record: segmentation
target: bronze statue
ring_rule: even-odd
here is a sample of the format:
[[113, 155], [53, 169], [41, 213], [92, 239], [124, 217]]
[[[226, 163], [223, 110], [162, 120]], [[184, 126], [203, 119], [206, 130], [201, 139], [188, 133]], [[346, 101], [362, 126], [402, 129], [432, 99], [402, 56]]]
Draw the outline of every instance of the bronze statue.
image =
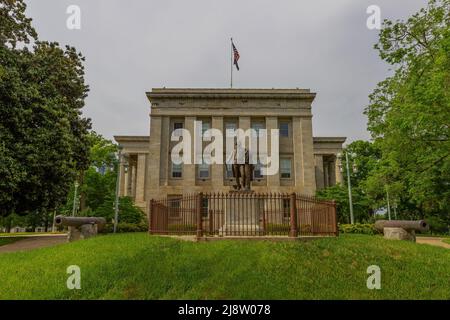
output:
[[245, 148], [244, 153], [244, 163], [238, 163], [238, 158], [237, 145], [235, 142], [235, 148], [234, 148], [232, 157], [233, 157], [232, 171], [236, 184], [232, 186], [235, 190], [239, 190], [244, 189], [245, 191], [249, 191], [251, 187], [252, 175], [254, 167], [250, 162], [249, 152], [247, 148]]

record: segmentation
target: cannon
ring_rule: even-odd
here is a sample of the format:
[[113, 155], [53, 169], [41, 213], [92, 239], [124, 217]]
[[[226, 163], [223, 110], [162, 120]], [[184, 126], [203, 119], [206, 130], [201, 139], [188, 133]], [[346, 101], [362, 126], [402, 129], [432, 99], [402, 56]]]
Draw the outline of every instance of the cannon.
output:
[[70, 217], [59, 215], [55, 217], [55, 224], [58, 226], [67, 226], [69, 231], [68, 236], [68, 240], [73, 241], [81, 239], [85, 239], [91, 237], [96, 236], [101, 229], [103, 229], [106, 224], [105, 218], [99, 217]]
[[384, 238], [388, 239], [407, 240], [415, 242], [416, 241], [415, 232], [420, 230], [421, 232], [429, 230], [429, 225], [423, 220], [414, 221], [398, 220], [389, 221], [387, 220], [379, 220], [375, 222], [374, 228], [378, 230], [383, 232]]

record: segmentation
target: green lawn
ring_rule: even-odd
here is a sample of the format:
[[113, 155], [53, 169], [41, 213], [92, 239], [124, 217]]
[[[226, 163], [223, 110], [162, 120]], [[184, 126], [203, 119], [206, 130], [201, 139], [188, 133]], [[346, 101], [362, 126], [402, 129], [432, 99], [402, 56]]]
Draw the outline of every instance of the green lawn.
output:
[[[450, 299], [450, 250], [442, 248], [405, 242], [385, 240], [378, 236], [350, 235], [308, 242], [222, 241], [197, 243], [140, 234], [109, 235], [27, 252], [7, 253], [0, 254], [0, 298], [5, 299], [111, 299], [333, 299]], [[370, 290], [366, 288], [367, 267], [371, 265], [377, 265], [381, 268], [382, 290]], [[81, 290], [67, 290], [66, 285], [68, 265], [78, 265], [81, 269]]]
[[15, 242], [24, 238], [19, 237], [12, 237], [10, 238], [0, 238], [0, 246], [1, 246]]
[[450, 238], [446, 238], [442, 240], [444, 241], [443, 242], [450, 244]]

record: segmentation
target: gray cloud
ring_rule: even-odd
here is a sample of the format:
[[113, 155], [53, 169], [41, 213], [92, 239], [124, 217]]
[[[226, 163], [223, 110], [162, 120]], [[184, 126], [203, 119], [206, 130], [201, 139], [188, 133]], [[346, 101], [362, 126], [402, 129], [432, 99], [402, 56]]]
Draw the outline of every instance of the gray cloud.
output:
[[[149, 104], [144, 93], [154, 87], [228, 87], [230, 74], [230, 39], [232, 35], [241, 56], [240, 63], [241, 71], [234, 73], [234, 87], [253, 88], [275, 88], [292, 87], [309, 88], [318, 93], [313, 106], [314, 136], [347, 136], [350, 140], [370, 138], [366, 128], [366, 119], [362, 112], [368, 101], [368, 96], [377, 83], [388, 75], [388, 66], [381, 61], [373, 48], [379, 32], [366, 29], [366, 8], [373, 3], [381, 7], [382, 18], [405, 18], [427, 4], [427, 0], [379, 0], [375, 1], [357, 0], [274, 1], [264, 0], [194, 0], [190, 1], [160, 0], [27, 0], [29, 15], [42, 40], [50, 40], [74, 46], [86, 56], [86, 79], [91, 89], [86, 105], [85, 114], [93, 120], [94, 129], [109, 138], [116, 134], [146, 135], [149, 131]], [[82, 30], [66, 29], [66, 8], [73, 3], [81, 8]]]

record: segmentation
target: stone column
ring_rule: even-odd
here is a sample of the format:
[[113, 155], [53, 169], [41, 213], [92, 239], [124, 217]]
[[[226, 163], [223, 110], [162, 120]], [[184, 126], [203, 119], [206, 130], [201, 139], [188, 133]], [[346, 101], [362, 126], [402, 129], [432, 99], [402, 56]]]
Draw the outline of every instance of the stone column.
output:
[[303, 192], [310, 195], [314, 194], [316, 189], [315, 178], [312, 129], [312, 121], [311, 117], [293, 117], [293, 131], [294, 163], [294, 170], [295, 184], [299, 192]]
[[319, 190], [324, 188], [324, 173], [323, 156], [321, 155], [315, 155], [315, 166], [316, 186], [318, 190], [319, 188]]
[[[212, 164], [211, 167], [211, 181], [213, 188], [214, 189], [218, 191], [219, 190], [223, 187], [224, 183], [224, 164]], [[219, 129], [223, 134], [225, 136], [223, 120], [223, 116], [213, 116], [212, 119], [212, 128], [215, 129]], [[223, 145], [223, 150], [215, 150], [216, 153], [220, 151], [223, 155], [226, 147], [227, 146]], [[223, 159], [223, 163], [225, 163], [226, 159]]]
[[342, 184], [343, 180], [341, 169], [341, 163], [339, 157], [336, 157], [335, 166], [335, 172], [336, 180], [336, 184]]
[[160, 170], [160, 185], [167, 186], [170, 176], [171, 170], [170, 166], [171, 160], [171, 154], [170, 156], [171, 148], [170, 150], [171, 144], [171, 139], [172, 129], [170, 125], [170, 118], [171, 117], [167, 116], [162, 117], [161, 132], [160, 161], [161, 165]]
[[127, 196], [132, 197], [133, 197], [133, 169], [132, 171], [133, 166], [133, 162], [130, 154], [129, 156], [129, 164], [127, 174]]
[[[267, 148], [268, 152], [268, 156], [270, 156], [274, 159], [274, 156], [271, 151], [272, 146], [271, 145], [272, 141], [270, 139], [271, 130], [274, 129], [278, 129], [278, 118], [274, 116], [269, 116], [271, 117], [266, 117], [266, 122], [267, 136], [268, 146]], [[280, 180], [279, 169], [275, 175], [270, 175], [266, 177], [267, 181], [267, 185], [271, 187], [275, 187], [275, 188], [280, 186]], [[279, 143], [279, 141], [278, 141], [274, 143]]]
[[136, 170], [136, 201], [137, 203], [141, 203], [145, 201], [145, 186], [146, 164], [146, 154], [140, 153], [138, 156]]
[[161, 140], [162, 120], [160, 116], [151, 116], [150, 138], [149, 143], [149, 152], [148, 156], [149, 160], [148, 167], [149, 174], [149, 178], [146, 183], [148, 189], [150, 193], [150, 198], [154, 198], [158, 197], [158, 193], [160, 184], [160, 170], [161, 144]]
[[121, 197], [125, 195], [125, 185], [126, 187], [125, 180], [125, 159], [124, 155], [121, 155], [121, 157], [119, 167], [120, 182], [119, 189], [119, 196]]
[[[251, 126], [251, 118], [248, 116], [240, 116], [239, 118], [238, 129], [240, 129], [244, 130], [244, 132], [248, 130]], [[246, 148], [249, 148], [249, 143], [250, 143], [248, 139], [246, 139]]]
[[124, 177], [124, 194], [122, 195], [126, 196], [129, 196], [129, 167], [128, 167]]
[[336, 162], [335, 160], [331, 160], [329, 163], [329, 177], [330, 185], [328, 186], [334, 186], [336, 183]]
[[329, 187], [329, 164], [328, 162], [324, 162], [324, 186], [325, 188]]
[[131, 168], [131, 196], [135, 201], [136, 197], [136, 164], [134, 160], [133, 160]]
[[195, 141], [194, 132], [194, 122], [197, 118], [194, 116], [186, 116], [185, 119], [185, 128], [190, 132], [191, 136], [191, 164], [184, 164], [183, 167], [183, 185], [187, 187], [194, 187], [196, 183], [196, 166], [194, 163], [194, 145]]

